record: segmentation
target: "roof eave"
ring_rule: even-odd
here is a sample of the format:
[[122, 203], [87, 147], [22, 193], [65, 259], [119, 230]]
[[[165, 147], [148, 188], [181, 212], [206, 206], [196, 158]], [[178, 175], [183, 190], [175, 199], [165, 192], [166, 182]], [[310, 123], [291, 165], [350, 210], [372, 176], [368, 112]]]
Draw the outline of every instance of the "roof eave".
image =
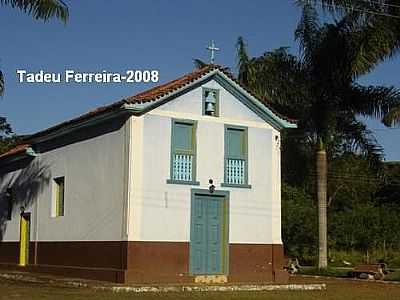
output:
[[0, 157], [0, 165], [4, 165], [8, 164], [27, 158], [33, 158], [37, 156], [37, 154], [31, 147], [27, 147], [26, 149], [20, 152], [15, 153], [8, 156], [2, 157]]
[[88, 119], [78, 122], [69, 124], [64, 127], [59, 128], [59, 129], [49, 133], [44, 132], [40, 132], [30, 136], [28, 142], [32, 144], [36, 144], [62, 136], [68, 134], [77, 130], [92, 126], [122, 115], [124, 114], [131, 113], [131, 111], [126, 109], [123, 104], [121, 106], [112, 110], [93, 116]]

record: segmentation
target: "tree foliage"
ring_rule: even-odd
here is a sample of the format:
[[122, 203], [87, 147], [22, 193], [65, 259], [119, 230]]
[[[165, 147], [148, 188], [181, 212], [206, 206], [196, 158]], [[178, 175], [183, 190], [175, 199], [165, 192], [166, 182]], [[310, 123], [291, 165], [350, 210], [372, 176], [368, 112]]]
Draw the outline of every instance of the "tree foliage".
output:
[[[400, 163], [385, 163], [383, 171], [379, 172], [371, 168], [367, 158], [351, 153], [344, 153], [331, 160], [329, 166], [328, 180], [329, 184], [328, 197], [329, 201], [328, 226], [328, 243], [330, 250], [329, 260], [337, 265], [341, 265], [343, 259], [338, 259], [338, 253], [347, 253], [345, 260], [354, 263], [367, 262], [367, 256], [370, 264], [380, 260], [386, 261], [392, 266], [400, 266], [398, 257], [400, 253], [400, 223], [398, 219], [400, 212]], [[314, 191], [315, 174], [310, 174], [304, 181], [308, 184], [298, 185], [289, 185], [285, 182], [282, 187], [282, 235], [286, 251], [286, 255], [299, 258], [302, 264], [311, 264], [316, 261], [317, 251], [317, 212]], [[309, 164], [307, 168], [313, 168]]]
[[[315, 7], [306, 4], [303, 8], [302, 17], [294, 34], [300, 46], [299, 56], [291, 55], [285, 47], [267, 52], [259, 57], [249, 57], [244, 39], [240, 37], [237, 44], [239, 81], [280, 112], [298, 120], [298, 130], [283, 135], [283, 175], [286, 182], [301, 189], [308, 188], [309, 195], [314, 195], [317, 186], [323, 186], [321, 176], [316, 176], [313, 163], [315, 150], [328, 152], [329, 169], [334, 171], [329, 174], [328, 181], [329, 185], [328, 196], [329, 209], [338, 215], [358, 212], [358, 206], [365, 215], [375, 210], [369, 200], [375, 192], [376, 184], [383, 153], [375, 138], [358, 116], [366, 116], [379, 119], [390, 125], [386, 118], [400, 107], [400, 91], [393, 87], [377, 86], [362, 86], [357, 81], [358, 77], [371, 71], [380, 60], [379, 55], [364, 39], [369, 37], [369, 29], [360, 25], [358, 13], [348, 12], [332, 23], [320, 23]], [[372, 178], [373, 183], [348, 181], [343, 175], [350, 171], [345, 168], [350, 168], [352, 173], [361, 173], [364, 179]], [[366, 245], [376, 240], [374, 235], [364, 235], [360, 233], [357, 240], [358, 249], [366, 249]], [[323, 193], [318, 189], [319, 206], [324, 206]], [[357, 217], [361, 226], [366, 224], [368, 216]], [[289, 235], [285, 235], [290, 248], [294, 246]], [[325, 232], [326, 226], [320, 222], [319, 232]], [[323, 251], [319, 265], [324, 267]], [[341, 232], [336, 222], [329, 226], [330, 231], [334, 225]], [[329, 244], [334, 246], [335, 239], [330, 239]], [[371, 220], [371, 230], [376, 230]], [[321, 211], [320, 219], [323, 220], [324, 215]]]
[[299, 130], [296, 134], [312, 148], [321, 145], [332, 155], [340, 147], [345, 151], [350, 149], [368, 156], [376, 162], [380, 162], [382, 150], [377, 144], [375, 138], [358, 117], [360, 115], [382, 119], [386, 125], [391, 125], [395, 116], [400, 113], [400, 91], [394, 87], [376, 86], [362, 86], [356, 81], [359, 75], [369, 71], [376, 64], [375, 60], [370, 61], [370, 67], [360, 71], [365, 61], [360, 62], [359, 56], [366, 51], [363, 39], [359, 39], [365, 29], [354, 26], [356, 17], [349, 13], [334, 23], [320, 24], [316, 11], [311, 5], [304, 5], [302, 17], [295, 32], [295, 36], [300, 46], [300, 55], [296, 56], [289, 53], [286, 47], [267, 52], [259, 57], [250, 58], [247, 52], [247, 48], [243, 38], [239, 38], [237, 45], [239, 80], [261, 98], [273, 105], [278, 111], [295, 119], [299, 120]]
[[200, 59], [195, 58], [194, 60], [193, 58], [193, 63], [195, 67], [195, 68], [200, 69], [208, 65], [206, 64], [208, 63], [206, 63]]
[[16, 8], [30, 15], [34, 18], [40, 20], [46, 21], [52, 18], [56, 18], [65, 23], [67, 22], [69, 15], [69, 10], [66, 4], [61, 0], [0, 0], [0, 5], [5, 6], [11, 6], [12, 8]]
[[383, 118], [393, 109], [400, 105], [400, 92], [393, 87], [373, 86], [362, 86], [356, 82], [357, 74], [351, 66], [356, 64], [354, 58], [357, 54], [353, 48], [353, 44], [357, 43], [355, 38], [356, 34], [351, 31], [351, 23], [346, 17], [334, 24], [319, 25], [314, 9], [310, 7], [306, 7], [296, 32], [296, 37], [301, 46], [300, 57], [289, 54], [286, 48], [281, 48], [268, 52], [259, 57], [249, 58], [242, 38], [238, 40], [239, 72], [239, 80], [261, 98], [273, 104], [278, 111], [299, 120], [299, 127], [312, 145], [324, 144], [328, 150], [340, 138], [345, 142], [351, 143], [353, 148], [366, 154], [379, 154], [379, 149], [371, 135], [356, 116], [361, 115]]
[[[298, 0], [299, 5], [307, 7], [311, 3], [313, 7], [320, 7], [336, 17], [348, 16], [349, 20], [349, 25], [357, 35], [353, 46], [356, 51], [352, 68], [355, 74], [360, 75], [367, 73], [374, 69], [378, 64], [400, 53], [400, 0], [365, 1], [353, 0]], [[400, 125], [400, 107], [397, 107], [383, 119], [386, 126], [390, 126], [395, 124]]]
[[14, 146], [18, 140], [18, 137], [13, 134], [12, 130], [10, 125], [4, 117], [0, 117], [0, 154], [5, 152]]
[[313, 263], [314, 258], [317, 250], [316, 246], [317, 244], [317, 218], [315, 202], [313, 201], [311, 197], [304, 189], [284, 184], [282, 186], [282, 236], [284, 243], [286, 255], [293, 257], [297, 257], [301, 259], [302, 263]]

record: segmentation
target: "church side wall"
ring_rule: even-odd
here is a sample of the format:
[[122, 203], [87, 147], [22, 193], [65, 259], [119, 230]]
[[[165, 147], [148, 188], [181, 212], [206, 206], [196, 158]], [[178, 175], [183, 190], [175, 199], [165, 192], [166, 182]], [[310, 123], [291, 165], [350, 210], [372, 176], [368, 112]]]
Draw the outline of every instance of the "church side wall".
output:
[[[82, 268], [89, 267], [105, 276], [117, 276], [116, 273], [111, 275], [104, 275], [102, 270], [106, 268], [119, 269], [124, 268], [126, 246], [121, 241], [124, 236], [124, 205], [125, 171], [124, 167], [125, 155], [125, 125], [117, 130], [88, 139], [70, 144], [40, 153], [31, 161], [15, 164], [13, 171], [8, 165], [0, 176], [0, 203], [2, 208], [0, 255], [0, 264], [18, 264], [19, 256], [20, 222], [20, 207], [25, 206], [24, 213], [30, 213], [30, 249], [29, 262], [32, 266], [36, 266], [73, 275], [76, 267]], [[55, 217], [55, 185], [54, 178], [64, 177], [65, 183], [64, 199], [65, 199], [64, 216]], [[11, 220], [5, 220], [5, 191], [8, 186], [13, 188], [15, 201]]]

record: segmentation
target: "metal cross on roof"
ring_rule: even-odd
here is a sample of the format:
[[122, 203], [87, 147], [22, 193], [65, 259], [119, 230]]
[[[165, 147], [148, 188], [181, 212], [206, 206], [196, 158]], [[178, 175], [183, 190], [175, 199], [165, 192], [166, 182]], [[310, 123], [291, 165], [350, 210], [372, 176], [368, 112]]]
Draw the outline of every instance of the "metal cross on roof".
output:
[[215, 46], [214, 40], [212, 40], [211, 43], [206, 49], [210, 51], [211, 55], [210, 63], [213, 64], [214, 62], [215, 57], [215, 53], [216, 51], [220, 51], [220, 49], [216, 47]]

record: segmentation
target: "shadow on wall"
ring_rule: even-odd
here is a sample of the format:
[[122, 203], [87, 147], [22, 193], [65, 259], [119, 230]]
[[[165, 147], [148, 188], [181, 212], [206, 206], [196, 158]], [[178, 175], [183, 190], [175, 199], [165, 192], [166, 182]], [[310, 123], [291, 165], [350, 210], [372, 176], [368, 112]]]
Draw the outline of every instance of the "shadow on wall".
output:
[[6, 228], [10, 213], [13, 219], [14, 218], [19, 215], [21, 206], [28, 208], [33, 205], [34, 201], [37, 201], [39, 196], [46, 186], [48, 186], [51, 176], [48, 166], [40, 163], [39, 160], [31, 159], [27, 159], [13, 164], [11, 166], [1, 167], [0, 182], [0, 241], [2, 241]]

